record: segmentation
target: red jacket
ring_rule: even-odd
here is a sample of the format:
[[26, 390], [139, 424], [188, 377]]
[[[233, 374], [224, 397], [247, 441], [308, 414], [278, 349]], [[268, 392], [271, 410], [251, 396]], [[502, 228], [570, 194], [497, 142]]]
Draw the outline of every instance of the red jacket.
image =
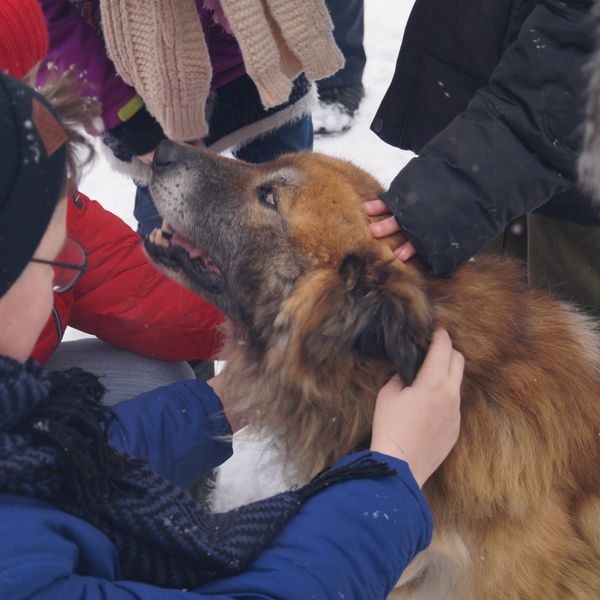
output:
[[118, 217], [106, 210], [98, 203], [79, 193], [68, 200], [67, 225], [68, 236], [80, 242], [88, 253], [88, 268], [74, 288], [63, 294], [55, 294], [53, 314], [43, 331], [32, 353], [33, 358], [44, 363], [58, 346], [67, 325], [94, 335], [111, 344], [148, 357], [167, 360], [213, 359], [220, 345], [219, 325], [224, 321], [222, 314], [200, 297], [182, 287], [158, 271], [145, 255], [138, 235]]

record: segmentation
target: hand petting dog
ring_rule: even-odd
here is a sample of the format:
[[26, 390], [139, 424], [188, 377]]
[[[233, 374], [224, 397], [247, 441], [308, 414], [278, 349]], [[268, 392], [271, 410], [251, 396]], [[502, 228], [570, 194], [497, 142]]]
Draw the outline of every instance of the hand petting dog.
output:
[[446, 330], [439, 329], [434, 332], [430, 347], [423, 364], [412, 385], [405, 388], [396, 374], [379, 392], [374, 413], [371, 449], [407, 462], [420, 488], [447, 456], [457, 441], [460, 427], [460, 389], [464, 367], [464, 357], [452, 347], [452, 343]]
[[[372, 235], [378, 239], [402, 231], [396, 219], [390, 212], [388, 206], [381, 200], [377, 199], [375, 200], [370, 200], [364, 203], [364, 210], [367, 215], [373, 217], [389, 215], [381, 220], [370, 224], [369, 229]], [[405, 262], [417, 253], [413, 244], [408, 240], [394, 250], [394, 255], [399, 259]]]

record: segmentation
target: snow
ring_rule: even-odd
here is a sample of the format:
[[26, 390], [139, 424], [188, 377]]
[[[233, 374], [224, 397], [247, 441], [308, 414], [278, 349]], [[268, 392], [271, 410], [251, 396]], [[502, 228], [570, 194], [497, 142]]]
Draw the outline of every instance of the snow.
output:
[[319, 132], [322, 128], [327, 131], [337, 132], [341, 132], [346, 130], [350, 127], [353, 117], [349, 115], [347, 111], [338, 103], [323, 105], [319, 100], [319, 104], [315, 106], [312, 112], [312, 119], [314, 130]]
[[[349, 160], [371, 173], [384, 185], [388, 184], [411, 157], [411, 153], [399, 150], [385, 144], [368, 127], [392, 78], [405, 24], [414, 0], [394, 2], [390, 0], [367, 0], [365, 4], [365, 47], [367, 55], [367, 64], [363, 80], [365, 95], [354, 124], [350, 130], [337, 136], [323, 137], [315, 139], [315, 150]], [[285, 468], [274, 445], [267, 440], [256, 439], [242, 431], [234, 437], [234, 456], [219, 470], [216, 491], [214, 495], [214, 509], [225, 510], [279, 491], [294, 482], [285, 480]], [[128, 177], [114, 171], [101, 153], [86, 171], [80, 185], [81, 191], [118, 215], [133, 228], [136, 224], [133, 214], [134, 185]], [[86, 335], [69, 328], [64, 339], [78, 339]]]

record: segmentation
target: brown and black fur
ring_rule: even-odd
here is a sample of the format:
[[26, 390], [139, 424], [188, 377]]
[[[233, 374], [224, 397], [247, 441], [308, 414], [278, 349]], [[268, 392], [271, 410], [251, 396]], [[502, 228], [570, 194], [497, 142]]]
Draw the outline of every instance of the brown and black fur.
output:
[[378, 196], [381, 187], [368, 175], [348, 163], [318, 155], [287, 156], [267, 165], [250, 165], [166, 143], [157, 156], [151, 192], [163, 216], [217, 264], [223, 275], [181, 268], [177, 261], [148, 242], [149, 253], [170, 275], [216, 304], [230, 316], [232, 336], [224, 352], [228, 363], [228, 397], [251, 426], [275, 435], [286, 447], [290, 463], [303, 480], [348, 452], [368, 446], [376, 392], [395, 370], [409, 384], [421, 363], [435, 326], [445, 326], [466, 362], [462, 393], [462, 426], [458, 444], [424, 489], [437, 525], [432, 546], [411, 563], [395, 592], [398, 598], [488, 600], [600, 599], [600, 355], [598, 336], [591, 321], [546, 294], [529, 290], [517, 265], [505, 259], [487, 257], [465, 264], [450, 278], [431, 278], [415, 261], [405, 264], [393, 259], [392, 249], [400, 239], [377, 241], [369, 233], [361, 201]]

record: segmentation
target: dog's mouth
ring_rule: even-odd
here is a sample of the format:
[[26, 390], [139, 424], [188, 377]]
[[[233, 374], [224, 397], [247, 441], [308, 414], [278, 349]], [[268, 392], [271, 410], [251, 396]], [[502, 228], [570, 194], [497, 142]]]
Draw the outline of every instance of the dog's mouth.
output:
[[225, 278], [222, 271], [216, 264], [211, 257], [170, 226], [164, 219], [161, 227], [153, 230], [144, 240], [144, 245], [151, 259], [170, 270], [177, 272], [183, 272], [186, 276], [203, 289], [215, 293], [223, 292], [225, 285]]

